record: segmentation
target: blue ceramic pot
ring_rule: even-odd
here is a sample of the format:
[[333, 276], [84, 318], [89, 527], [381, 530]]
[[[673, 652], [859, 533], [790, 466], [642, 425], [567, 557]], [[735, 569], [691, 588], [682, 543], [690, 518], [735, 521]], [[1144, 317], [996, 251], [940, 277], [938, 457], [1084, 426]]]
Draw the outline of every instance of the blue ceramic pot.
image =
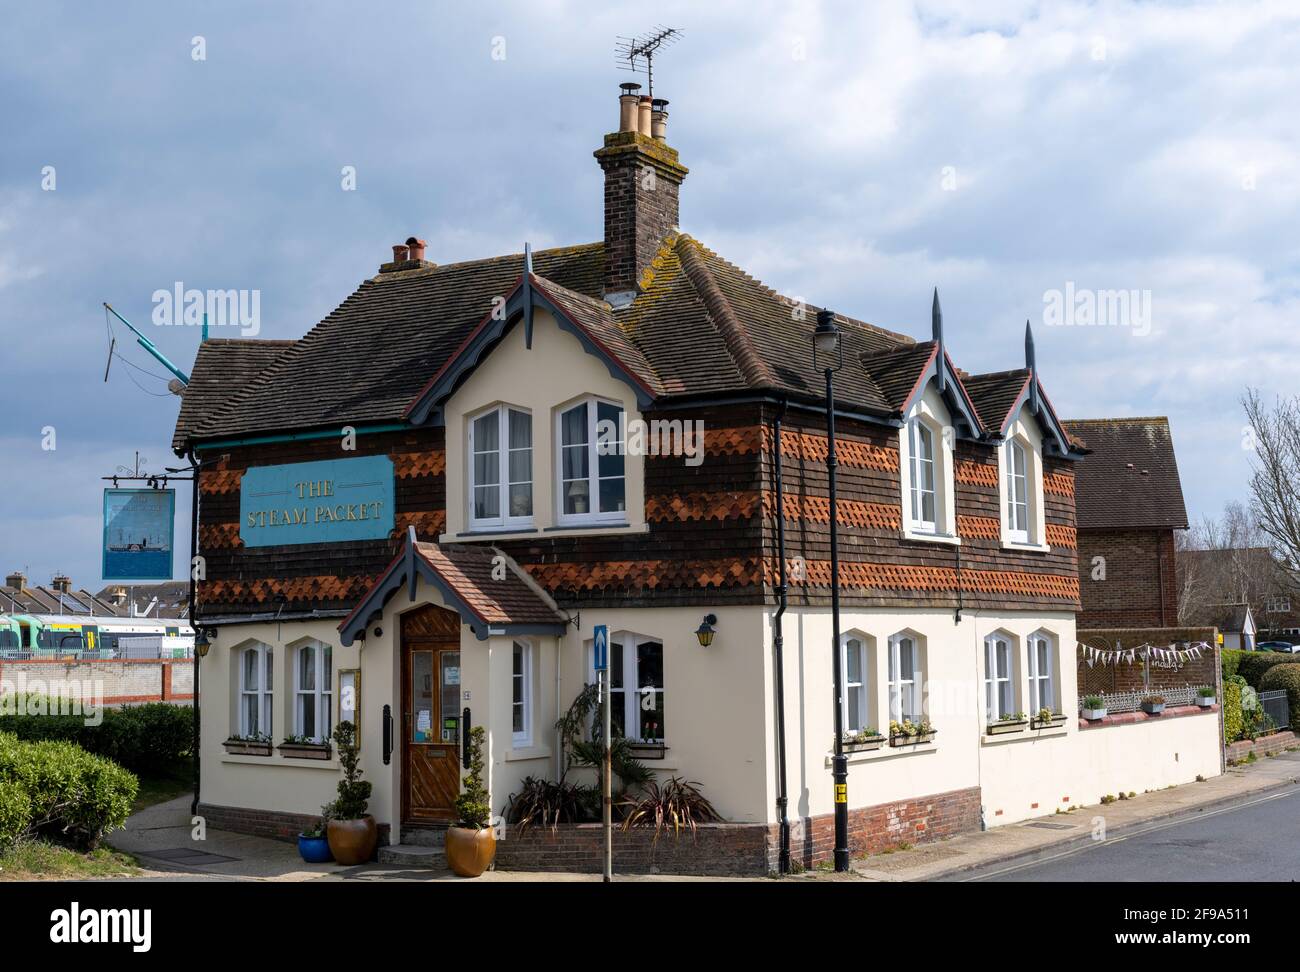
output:
[[301, 834], [298, 837], [298, 847], [300, 855], [306, 863], [323, 863], [332, 861], [333, 859], [326, 837], [308, 837]]

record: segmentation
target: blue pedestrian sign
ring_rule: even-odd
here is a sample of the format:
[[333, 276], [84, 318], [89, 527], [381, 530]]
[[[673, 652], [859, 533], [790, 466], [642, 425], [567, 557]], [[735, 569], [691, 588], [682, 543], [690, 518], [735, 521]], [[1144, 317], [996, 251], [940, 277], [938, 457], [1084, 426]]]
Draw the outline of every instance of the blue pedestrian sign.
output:
[[601, 672], [608, 670], [608, 648], [609, 638], [607, 625], [597, 625], [594, 629], [594, 671]]

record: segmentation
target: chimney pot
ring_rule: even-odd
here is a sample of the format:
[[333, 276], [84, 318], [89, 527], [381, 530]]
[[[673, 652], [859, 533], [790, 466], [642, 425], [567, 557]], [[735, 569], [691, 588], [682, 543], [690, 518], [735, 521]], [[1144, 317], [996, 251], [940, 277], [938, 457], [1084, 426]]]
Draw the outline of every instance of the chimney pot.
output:
[[71, 589], [71, 579], [68, 575], [56, 574], [51, 581], [51, 587], [55, 590], [64, 593], [70, 593]]
[[408, 248], [406, 245], [398, 244], [392, 246], [393, 256], [393, 263], [399, 263], [407, 261], [408, 257]]
[[409, 250], [409, 259], [416, 261], [424, 261], [425, 249], [427, 244], [425, 240], [412, 237], [405, 242]]
[[619, 128], [620, 132], [636, 131], [638, 127], [638, 111], [640, 83], [628, 82], [620, 85], [621, 93], [619, 97], [620, 113]]
[[667, 106], [669, 102], [665, 99], [652, 99], [651, 125], [652, 137], [661, 142], [666, 141], [666, 125], [668, 117]]
[[6, 586], [12, 588], [20, 590], [25, 589], [27, 581], [26, 575], [21, 572], [14, 572], [6, 576], [5, 582]]
[[646, 137], [652, 137], [652, 124], [651, 120], [652, 112], [652, 100], [647, 94], [640, 97], [638, 108], [638, 120], [637, 129], [640, 134]]

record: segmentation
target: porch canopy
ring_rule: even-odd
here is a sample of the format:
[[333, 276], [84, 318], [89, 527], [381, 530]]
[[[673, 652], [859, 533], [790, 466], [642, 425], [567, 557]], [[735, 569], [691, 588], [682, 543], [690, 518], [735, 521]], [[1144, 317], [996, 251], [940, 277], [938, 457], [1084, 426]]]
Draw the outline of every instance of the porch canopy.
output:
[[348, 646], [364, 634], [367, 625], [380, 616], [389, 600], [405, 585], [411, 603], [416, 602], [418, 582], [421, 578], [438, 590], [447, 603], [482, 642], [491, 635], [562, 634], [568, 622], [542, 590], [536, 586], [510, 557], [491, 545], [443, 544], [418, 541], [413, 527], [409, 527], [404, 547], [339, 627], [342, 645]]

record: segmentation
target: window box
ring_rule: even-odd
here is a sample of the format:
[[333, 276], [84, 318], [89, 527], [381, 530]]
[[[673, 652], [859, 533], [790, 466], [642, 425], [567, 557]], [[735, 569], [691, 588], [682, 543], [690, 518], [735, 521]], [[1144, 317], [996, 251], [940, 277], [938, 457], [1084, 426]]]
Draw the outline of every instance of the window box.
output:
[[932, 742], [937, 734], [937, 730], [932, 729], [925, 732], [912, 735], [902, 734], [894, 734], [889, 737], [890, 746], [895, 748], [912, 745], [928, 743]]
[[1031, 728], [1037, 730], [1059, 727], [1066, 722], [1066, 716], [1062, 713], [1054, 713], [1048, 717], [1035, 716], [1031, 721]]
[[666, 745], [662, 742], [642, 742], [628, 741], [628, 755], [638, 760], [664, 760], [666, 753]]
[[843, 752], [848, 753], [865, 752], [879, 749], [884, 743], [886, 737], [881, 734], [877, 734], [861, 737], [846, 737], [843, 741]]
[[232, 737], [224, 741], [223, 745], [227, 753], [233, 755], [258, 756], [270, 757], [272, 750], [272, 743], [268, 740], [245, 739]]
[[986, 731], [988, 735], [992, 736], [1006, 734], [1018, 733], [1024, 730], [1029, 723], [1027, 719], [1018, 719], [1004, 720], [988, 724]]
[[327, 743], [293, 742], [286, 741], [277, 747], [281, 755], [287, 758], [322, 760], [329, 760], [332, 756], [332, 747]]

